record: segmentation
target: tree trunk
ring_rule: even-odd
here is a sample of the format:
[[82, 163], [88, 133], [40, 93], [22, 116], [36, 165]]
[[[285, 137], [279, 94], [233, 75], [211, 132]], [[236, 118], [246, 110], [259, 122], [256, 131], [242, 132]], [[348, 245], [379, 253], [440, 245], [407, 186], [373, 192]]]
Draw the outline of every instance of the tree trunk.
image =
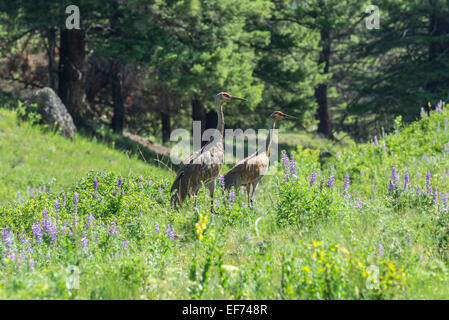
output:
[[59, 75], [59, 83], [58, 94], [68, 111], [71, 115], [76, 126], [81, 127], [87, 125], [88, 114], [88, 110], [85, 97], [84, 83], [85, 77], [85, 43], [84, 32], [81, 30], [73, 29], [69, 30], [65, 29], [61, 31], [60, 48]]
[[168, 112], [161, 112], [161, 116], [162, 132], [162, 142], [165, 143], [169, 141], [170, 139], [171, 130], [170, 115]]
[[[324, 83], [321, 83], [316, 87], [315, 92], [315, 97], [318, 104], [317, 117], [319, 121], [317, 132], [323, 134], [329, 138], [333, 138], [332, 129], [329, 113], [327, 94], [328, 85]], [[321, 29], [321, 43], [322, 49], [320, 53], [318, 64], [320, 65], [324, 62], [324, 68], [322, 74], [329, 74], [330, 52], [330, 32], [326, 29]]]
[[218, 121], [218, 116], [215, 110], [211, 110], [207, 112], [205, 116], [205, 130], [210, 129], [214, 129], [217, 127]]
[[[205, 109], [203, 104], [201, 104], [201, 103], [197, 97], [192, 98], [192, 120], [195, 121], [201, 121], [201, 137], [205, 129]], [[201, 141], [201, 146], [203, 146], [206, 142]]]
[[58, 89], [56, 89], [55, 68], [55, 64], [56, 66], [55, 59], [56, 37], [56, 32], [55, 28], [49, 28], [47, 31], [46, 35], [48, 43], [47, 51], [48, 61], [49, 86], [55, 91]]
[[[440, 12], [436, 5], [434, 0], [430, 0], [429, 2], [433, 7], [433, 11], [429, 18], [429, 35], [430, 39], [429, 44], [429, 61], [432, 65], [434, 70], [445, 70], [446, 66], [441, 61], [442, 56], [446, 54], [449, 49], [449, 42], [445, 40], [449, 34], [449, 18]], [[434, 75], [427, 85], [427, 89], [434, 94], [441, 95], [447, 91], [447, 86], [449, 82], [449, 77], [445, 76], [445, 74], [441, 72], [433, 72]], [[446, 98], [445, 96], [441, 96], [442, 99]]]
[[112, 62], [111, 82], [112, 98], [113, 102], [114, 114], [111, 122], [111, 126], [115, 133], [121, 134], [123, 132], [125, 116], [125, 111], [122, 93], [122, 89], [120, 77], [120, 65], [118, 61], [114, 61], [116, 62]]

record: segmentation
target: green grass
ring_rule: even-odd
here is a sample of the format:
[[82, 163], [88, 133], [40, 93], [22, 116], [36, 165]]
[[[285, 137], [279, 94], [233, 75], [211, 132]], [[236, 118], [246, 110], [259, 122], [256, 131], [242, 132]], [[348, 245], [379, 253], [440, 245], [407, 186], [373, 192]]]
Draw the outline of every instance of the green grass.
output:
[[[27, 186], [37, 187], [55, 176], [58, 183], [65, 186], [64, 191], [57, 188], [0, 205], [0, 229], [6, 240], [0, 242], [0, 299], [449, 299], [449, 218], [444, 196], [448, 191], [449, 130], [444, 125], [449, 111], [433, 114], [403, 129], [398, 118], [395, 131], [384, 139], [379, 137], [379, 145], [344, 143], [336, 146], [326, 140], [314, 141], [305, 135], [294, 153], [297, 175], [286, 174], [280, 164], [274, 164], [277, 174], [263, 178], [257, 193], [255, 209], [248, 208], [245, 194], [237, 190], [235, 203], [230, 203], [220, 190], [216, 190], [217, 214], [210, 215], [208, 190], [202, 189], [198, 195], [199, 212], [193, 211], [193, 200], [189, 199], [182, 210], [173, 210], [169, 204], [169, 191], [174, 174], [128, 157], [101, 144], [78, 137], [75, 143], [27, 124], [17, 125], [14, 113], [1, 111], [0, 116], [0, 137], [8, 132], [8, 151], [15, 152], [10, 141], [27, 136], [35, 143], [20, 145], [21, 154], [33, 159], [23, 163], [19, 184], [10, 178], [4, 192], [6, 198]], [[40, 243], [32, 229], [55, 223], [59, 230], [55, 243], [46, 231]], [[426, 189], [426, 171], [431, 173], [430, 186], [438, 191], [435, 204], [434, 194], [416, 191]], [[10, 162], [2, 172], [5, 177], [17, 177]], [[287, 134], [283, 142], [293, 147], [298, 134]], [[394, 165], [398, 174], [397, 186], [389, 190]], [[34, 144], [46, 145], [55, 145], [55, 151], [49, 154], [47, 148], [34, 149]], [[410, 183], [404, 188], [405, 166], [410, 176]], [[103, 158], [110, 153], [117, 160], [104, 163]], [[343, 177], [350, 175], [350, 185], [345, 190]], [[328, 184], [331, 174], [336, 180], [330, 189]], [[309, 184], [314, 171], [317, 182]], [[118, 187], [119, 176], [124, 177], [122, 186]], [[94, 179], [99, 180], [98, 189], [94, 190]], [[75, 193], [79, 195], [79, 203], [74, 203]], [[118, 233], [113, 233], [113, 222]]]
[[43, 129], [37, 126], [32, 126], [24, 122], [18, 124], [16, 112], [0, 109], [0, 153], [1, 157], [0, 166], [0, 202], [15, 200], [19, 191], [26, 196], [28, 186], [36, 188], [50, 185], [54, 188], [65, 187], [69, 186], [85, 175], [88, 170], [109, 170], [126, 176], [130, 174], [145, 175], [151, 172], [169, 177], [166, 171], [147, 164], [139, 160], [135, 156], [114, 150], [101, 143], [78, 136], [75, 141], [68, 140], [55, 133]]

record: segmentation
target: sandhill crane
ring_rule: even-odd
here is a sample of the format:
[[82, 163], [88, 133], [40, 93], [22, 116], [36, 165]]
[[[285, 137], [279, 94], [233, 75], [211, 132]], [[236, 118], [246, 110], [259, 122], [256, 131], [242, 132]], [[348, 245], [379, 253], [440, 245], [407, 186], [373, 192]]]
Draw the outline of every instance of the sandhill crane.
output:
[[[222, 168], [224, 161], [223, 135], [224, 129], [223, 104], [235, 100], [247, 101], [246, 99], [233, 96], [225, 92], [221, 92], [216, 95], [215, 100], [215, 106], [217, 111], [218, 117], [217, 131], [213, 140], [209, 142], [187, 159], [183, 163], [182, 167], [178, 171], [175, 179], [171, 188], [172, 197], [171, 202], [173, 206], [179, 205], [182, 206], [183, 201], [189, 196], [196, 195], [203, 184], [209, 189], [211, 198], [211, 211], [213, 211], [213, 196], [215, 188], [216, 179]], [[197, 200], [195, 196], [195, 207], [196, 209]]]
[[[254, 199], [255, 192], [259, 182], [267, 171], [269, 166], [269, 157], [270, 149], [273, 137], [273, 130], [275, 126], [275, 122], [278, 120], [287, 119], [297, 119], [294, 117], [283, 113], [279, 111], [274, 111], [269, 118], [269, 133], [266, 139], [266, 145], [261, 147], [258, 151], [240, 161], [230, 170], [224, 175], [224, 188], [229, 189], [232, 187], [237, 188], [240, 186], [245, 186], [248, 198], [249, 205], [252, 206]], [[253, 189], [250, 198], [251, 185]]]

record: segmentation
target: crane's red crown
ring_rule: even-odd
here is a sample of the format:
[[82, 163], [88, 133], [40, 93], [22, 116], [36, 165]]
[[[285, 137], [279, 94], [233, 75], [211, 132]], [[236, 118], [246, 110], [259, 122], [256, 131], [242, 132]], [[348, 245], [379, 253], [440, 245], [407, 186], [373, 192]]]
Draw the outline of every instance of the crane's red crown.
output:
[[224, 95], [222, 96], [231, 97], [229, 96], [231, 95], [226, 92], [221, 92], [220, 94]]

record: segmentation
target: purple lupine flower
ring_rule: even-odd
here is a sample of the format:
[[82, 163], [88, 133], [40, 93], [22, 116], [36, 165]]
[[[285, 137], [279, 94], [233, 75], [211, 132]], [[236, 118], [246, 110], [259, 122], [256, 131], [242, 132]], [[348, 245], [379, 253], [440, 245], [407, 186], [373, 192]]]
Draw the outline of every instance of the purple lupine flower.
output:
[[379, 243], [378, 247], [379, 255], [382, 257], [384, 253], [384, 249], [382, 243]]
[[241, 188], [240, 192], [243, 193], [245, 192], [244, 188], [242, 185]]
[[328, 188], [331, 188], [329, 189], [333, 188], [334, 184], [334, 178], [333, 173], [331, 173], [328, 179]]
[[382, 149], [384, 153], [386, 152], [386, 148], [385, 141], [383, 141], [382, 145]]
[[393, 166], [392, 169], [392, 180], [391, 185], [393, 189], [392, 190], [398, 189], [397, 188], [398, 182], [398, 178], [397, 171], [395, 166]]
[[225, 179], [224, 175], [220, 175], [219, 177], [221, 186], [224, 186], [225, 184]]
[[23, 235], [21, 235], [20, 238], [20, 242], [21, 244], [25, 244], [29, 243], [29, 240]]
[[312, 173], [310, 181], [310, 185], [313, 186], [316, 182], [316, 173], [315, 168]]
[[433, 193], [433, 199], [434, 205], [437, 205], [438, 196], [436, 188], [435, 189]]
[[219, 200], [215, 200], [214, 203], [216, 208], [219, 208]]
[[443, 205], [444, 205], [443, 208], [443, 212], [446, 212], [447, 213], [449, 208], [448, 207], [448, 194], [445, 194], [443, 198], [442, 197]]
[[123, 183], [123, 179], [121, 175], [118, 181], [117, 186], [119, 189], [120, 189]]
[[437, 105], [436, 112], [442, 112], [443, 102], [440, 100]]
[[65, 222], [64, 222], [60, 228], [60, 232], [63, 233], [66, 231], [69, 231], [69, 227], [68, 229], [67, 224], [69, 223]]
[[42, 213], [43, 218], [42, 221], [42, 229], [44, 232], [48, 232], [50, 227], [50, 220], [48, 218], [48, 213], [46, 208], [43, 208]]
[[60, 204], [58, 200], [56, 199], [54, 202], [54, 207], [57, 214], [59, 214], [60, 210]]
[[75, 227], [77, 226], [79, 221], [79, 217], [75, 214], [73, 218], [73, 226]]
[[374, 145], [378, 145], [379, 143], [378, 144], [378, 139], [376, 135], [374, 137]]
[[98, 197], [97, 193], [93, 193], [92, 196], [93, 199], [97, 200], [98, 198]]
[[27, 252], [31, 253], [30, 254], [34, 253], [34, 251], [32, 247], [33, 246], [29, 246], [27, 249]]
[[421, 107], [420, 113], [420, 117], [423, 118], [427, 115], [426, 114], [423, 107]]
[[143, 178], [144, 177], [140, 176], [139, 184], [139, 188], [142, 189], [143, 189]]
[[404, 190], [406, 190], [409, 184], [409, 174], [407, 170], [407, 168], [405, 168], [404, 179]]
[[32, 259], [29, 260], [29, 266], [32, 273], [34, 271], [34, 267], [35, 261]]
[[87, 243], [87, 234], [84, 234], [81, 240], [81, 244], [86, 250], [88, 246]]
[[155, 221], [155, 234], [158, 234], [159, 232], [160, 226], [157, 221], [156, 223]]
[[51, 254], [49, 252], [48, 254], [47, 252], [46, 257], [47, 260], [51, 258]]
[[15, 261], [15, 253], [13, 252], [11, 252], [9, 256], [9, 258], [11, 261]]
[[94, 221], [95, 219], [93, 215], [91, 213], [88, 217], [85, 227], [88, 229], [89, 228], [92, 226], [94, 226]]
[[346, 173], [344, 177], [344, 193], [346, 196], [350, 194], [348, 192], [349, 190], [350, 182], [350, 178], [349, 173]]
[[62, 194], [63, 207], [67, 206], [66, 205], [67, 194], [65, 193]]
[[167, 235], [173, 242], [175, 238], [175, 234], [174, 231], [168, 223], [167, 228]]
[[286, 152], [285, 151], [282, 155], [282, 163], [284, 170], [284, 180], [287, 180], [288, 178], [289, 161], [288, 156]]
[[98, 179], [96, 177], [93, 179], [94, 185], [94, 190], [97, 191], [99, 182], [98, 183]]
[[26, 253], [23, 251], [22, 252], [19, 256], [20, 259], [25, 260], [27, 257]]
[[6, 240], [9, 236], [9, 232], [10, 228], [9, 227], [5, 227], [2, 232], [2, 241], [5, 242], [6, 242]]
[[362, 208], [363, 204], [361, 198], [358, 198], [356, 204], [356, 208], [360, 208], [358, 209]]
[[128, 247], [128, 243], [126, 239], [123, 239], [122, 242], [122, 248], [125, 249]]
[[57, 238], [57, 228], [56, 223], [50, 223], [48, 229], [48, 234], [50, 235], [52, 243], [55, 243]]
[[79, 195], [76, 191], [74, 194], [73, 200], [75, 205], [77, 205], [79, 200]]
[[12, 234], [9, 227], [5, 227], [2, 232], [2, 241], [5, 242], [7, 247], [10, 248], [12, 245]]
[[411, 235], [407, 234], [406, 239], [407, 244], [410, 244], [410, 236]]
[[395, 187], [391, 181], [391, 179], [388, 186], [388, 190], [393, 191], [395, 190]]
[[117, 229], [116, 231], [116, 224], [113, 220], [110, 224], [110, 227], [109, 234], [112, 235], [118, 236], [120, 233]]
[[231, 190], [229, 194], [228, 202], [229, 201], [232, 203], [235, 201], [236, 195], [234, 190]]
[[292, 177], [295, 176], [296, 176], [297, 172], [296, 167], [296, 163], [295, 159], [293, 155], [291, 155], [290, 160], [290, 173]]
[[114, 197], [116, 196], [117, 192], [115, 189], [112, 194]]
[[427, 193], [431, 194], [432, 193], [431, 178], [431, 174], [429, 170], [428, 169], [426, 176], [426, 181]]
[[40, 225], [37, 221], [32, 227], [32, 231], [35, 237], [36, 237], [36, 240], [39, 244], [42, 240], [42, 230]]
[[246, 203], [242, 201], [241, 206], [243, 209], [246, 205]]

